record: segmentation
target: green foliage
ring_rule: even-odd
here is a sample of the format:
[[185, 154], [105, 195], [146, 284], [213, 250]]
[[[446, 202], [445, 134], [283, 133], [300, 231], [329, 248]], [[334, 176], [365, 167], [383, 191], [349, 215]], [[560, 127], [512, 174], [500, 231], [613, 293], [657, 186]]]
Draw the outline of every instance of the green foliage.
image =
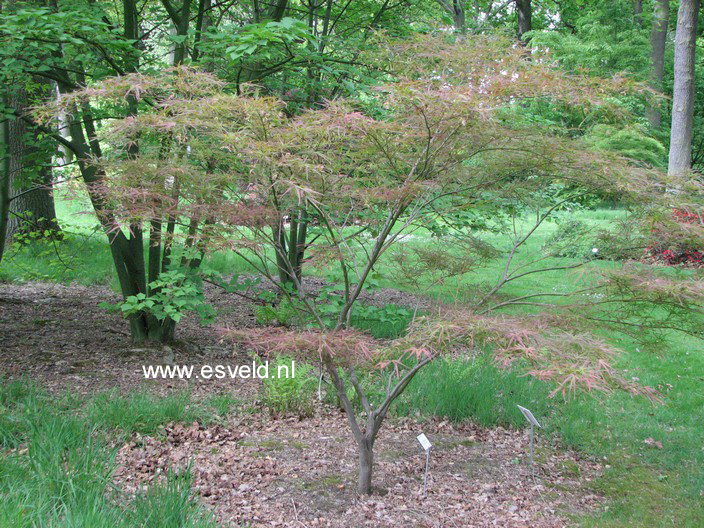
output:
[[556, 230], [551, 236], [547, 238], [543, 246], [544, 253], [557, 257], [580, 258], [592, 256], [593, 240], [589, 238], [592, 233], [590, 226], [578, 220], [567, 220], [559, 224]]
[[649, 137], [633, 127], [618, 127], [600, 124], [591, 128], [585, 139], [596, 147], [614, 151], [638, 163], [660, 168], [667, 168], [667, 149], [656, 139]]
[[204, 408], [193, 403], [188, 392], [173, 393], [163, 397], [156, 397], [144, 392], [133, 392], [127, 395], [122, 395], [114, 391], [99, 394], [89, 401], [85, 408], [85, 414], [87, 419], [91, 424], [108, 429], [119, 429], [128, 434], [136, 432], [144, 434], [154, 434], [158, 428], [172, 422], [178, 422], [191, 423], [195, 421], [204, 422], [209, 421], [209, 415]]
[[112, 264], [108, 246], [104, 240], [100, 240], [93, 234], [85, 232], [62, 219], [63, 227], [60, 238], [50, 236], [45, 238], [43, 233], [32, 233], [20, 234], [6, 250], [0, 270], [0, 281], [21, 282], [34, 280], [64, 283], [76, 282], [87, 285], [110, 284], [112, 273]]
[[[278, 356], [275, 361], [269, 363], [269, 377], [262, 380], [261, 399], [263, 405], [275, 417], [292, 414], [302, 418], [312, 416], [314, 412], [314, 398], [317, 382], [313, 367], [304, 363], [299, 363], [287, 356]], [[281, 365], [281, 377], [277, 374]]]
[[[164, 483], [157, 481], [133, 501], [122, 495], [111, 486], [115, 448], [111, 446], [110, 427], [105, 421], [98, 423], [80, 409], [84, 401], [48, 396], [26, 380], [0, 383], [0, 438], [7, 449], [0, 454], [0, 492], [4, 500], [0, 502], [0, 525], [21, 528], [39, 526], [86, 526], [126, 528], [136, 526], [206, 527], [215, 525], [201, 512], [190, 491], [190, 474], [169, 472]], [[131, 423], [117, 423], [122, 430], [139, 430]], [[130, 412], [119, 414], [119, 422], [127, 422]], [[158, 407], [160, 402], [156, 399], [151, 403]]]
[[121, 36], [120, 29], [111, 24], [98, 4], [72, 2], [69, 8], [59, 10], [52, 8], [17, 2], [18, 7], [4, 10], [0, 26], [0, 32], [3, 36], [0, 54], [2, 65], [0, 75], [6, 88], [23, 84], [30, 89], [37, 86], [30, 75], [51, 73], [54, 68], [66, 68], [65, 56], [76, 63], [92, 64], [99, 76], [114, 71], [103, 59], [106, 53], [113, 54], [120, 63], [131, 60], [136, 51], [132, 44]]
[[228, 392], [217, 394], [215, 394], [207, 398], [205, 401], [206, 406], [214, 410], [217, 416], [221, 418], [225, 417], [234, 411], [240, 402], [238, 399]]
[[553, 234], [547, 237], [542, 247], [544, 254], [554, 257], [586, 259], [603, 259], [617, 261], [642, 258], [646, 240], [641, 231], [641, 227], [638, 221], [630, 216], [624, 219], [617, 219], [609, 229], [597, 228], [579, 220], [562, 220]]
[[134, 502], [134, 510], [132, 517], [135, 523], [144, 528], [153, 528], [170, 527], [179, 528], [192, 527], [203, 528], [216, 526], [215, 522], [209, 519], [202, 511], [191, 491], [191, 466], [180, 472], [169, 469], [164, 481], [158, 481], [150, 486], [144, 494], [137, 495]]
[[178, 323], [185, 313], [192, 311], [198, 315], [202, 324], [211, 323], [215, 316], [215, 312], [212, 306], [205, 301], [202, 289], [202, 281], [197, 275], [178, 270], [171, 270], [160, 274], [157, 280], [150, 282], [149, 287], [151, 291], [150, 295], [142, 293], [127, 297], [119, 306], [122, 312], [126, 317], [138, 313], [147, 313], [162, 321], [168, 318]]
[[455, 359], [445, 359], [437, 361], [428, 366], [422, 375], [415, 378], [393, 408], [393, 412], [398, 415], [437, 416], [456, 421], [470, 420], [486, 426], [500, 425], [518, 427], [523, 426], [525, 420], [516, 406], [518, 404], [530, 408], [536, 416], [546, 416], [550, 411], [552, 406], [548, 398], [549, 391], [546, 385], [534, 379], [521, 375], [520, 365], [514, 370], [507, 371], [499, 369], [488, 356], [481, 356], [475, 360]]
[[284, 297], [277, 305], [271, 305], [255, 306], [254, 311], [257, 323], [263, 325], [283, 325], [281, 326], [301, 325], [305, 324], [306, 319], [301, 307], [293, 300]]
[[648, 38], [650, 26], [646, 24], [640, 25], [634, 23], [630, 14], [633, 10], [632, 2], [626, 0], [597, 0], [586, 4], [578, 3], [573, 7], [572, 20], [564, 21], [572, 25], [572, 31], [534, 31], [528, 34], [533, 45], [550, 48], [565, 68], [575, 72], [585, 67], [596, 74], [605, 75], [625, 71], [645, 78], [650, 68], [649, 55], [650, 47]]
[[393, 304], [386, 304], [382, 306], [368, 305], [361, 304], [353, 310], [351, 320], [351, 326], [360, 330], [368, 332], [376, 338], [385, 339], [395, 338], [400, 336], [405, 332], [413, 317], [413, 311], [405, 306]]
[[[385, 399], [387, 387], [383, 383], [389, 378], [379, 377], [376, 372], [368, 371], [362, 371], [357, 373], [359, 384], [372, 405], [377, 405]], [[351, 384], [349, 373], [342, 368], [338, 368], [338, 375], [345, 385], [346, 389], [346, 396], [357, 412], [364, 412], [364, 408], [362, 403], [358, 394]], [[341, 404], [340, 399], [332, 383], [328, 382], [325, 385], [325, 390], [323, 400], [326, 404], [334, 406], [344, 410]]]
[[[271, 21], [248, 25], [240, 29], [234, 36], [233, 43], [225, 49], [225, 53], [233, 62], [245, 58], [264, 59], [269, 60], [273, 58], [273, 50], [278, 46], [285, 48], [292, 46], [313, 46], [317, 48], [318, 44], [315, 38], [310, 32], [308, 27], [303, 21], [290, 18], [283, 18], [279, 21]], [[219, 38], [228, 37], [226, 33], [219, 32], [215, 33]]]

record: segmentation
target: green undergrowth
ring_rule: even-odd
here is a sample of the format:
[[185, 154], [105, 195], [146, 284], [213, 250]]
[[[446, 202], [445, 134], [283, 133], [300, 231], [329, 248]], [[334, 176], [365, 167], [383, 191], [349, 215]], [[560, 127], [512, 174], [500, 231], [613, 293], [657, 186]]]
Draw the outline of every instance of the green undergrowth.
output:
[[170, 471], [134, 497], [125, 496], [111, 484], [116, 451], [127, 435], [138, 432], [155, 434], [161, 426], [174, 421], [190, 421], [195, 419], [206, 422], [218, 419], [218, 413], [233, 407], [225, 400], [209, 400], [199, 404], [184, 393], [157, 398], [136, 392], [123, 397], [114, 392], [85, 399], [65, 395], [58, 397], [49, 396], [31, 383], [23, 381], [4, 381], [0, 386], [0, 497], [0, 527], [70, 526], [83, 527], [215, 527], [215, 523], [198, 504], [191, 490], [190, 468], [178, 472]]

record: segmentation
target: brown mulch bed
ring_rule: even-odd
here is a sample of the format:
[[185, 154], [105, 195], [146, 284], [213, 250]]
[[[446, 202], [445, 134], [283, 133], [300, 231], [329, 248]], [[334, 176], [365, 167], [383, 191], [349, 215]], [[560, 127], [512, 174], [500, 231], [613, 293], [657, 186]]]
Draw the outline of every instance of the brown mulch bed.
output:
[[[21, 285], [0, 284], [0, 375], [9, 378], [28, 376], [52, 392], [68, 390], [75, 393], [88, 394], [110, 388], [125, 390], [147, 386], [157, 392], [189, 388], [196, 393], [224, 388], [251, 394], [253, 388], [239, 384], [200, 380], [157, 382], [144, 380], [142, 366], [171, 363], [200, 365], [214, 363], [216, 358], [225, 358], [233, 362], [233, 347], [219, 342], [216, 330], [211, 327], [201, 327], [195, 317], [185, 317], [177, 328], [177, 342], [168, 347], [148, 347], [135, 345], [130, 341], [128, 325], [119, 313], [110, 313], [100, 306], [101, 302], [117, 303], [120, 297], [106, 287], [67, 286], [45, 283], [29, 283]], [[254, 308], [249, 301], [210, 286], [207, 295], [219, 311], [218, 324], [239, 327], [249, 327], [255, 324]]]
[[[566, 526], [570, 515], [596, 509], [600, 500], [584, 485], [599, 474], [601, 466], [540, 438], [536, 454], [537, 468], [533, 476], [527, 463], [528, 439], [526, 430], [484, 429], [471, 424], [452, 424], [435, 420], [421, 424], [411, 419], [390, 419], [383, 427], [375, 447], [375, 495], [360, 498], [356, 493], [356, 449], [342, 412], [322, 406], [313, 419], [271, 419], [266, 413], [234, 415], [228, 422], [208, 427], [172, 424], [153, 437], [135, 435], [118, 451], [115, 483], [128, 494], [161, 477], [168, 468], [184, 468], [191, 461], [195, 492], [222, 525], [283, 526], [468, 527], [472, 526], [539, 527]], [[177, 331], [178, 343], [168, 348], [135, 347], [130, 341], [124, 319], [98, 306], [102, 301], [115, 302], [119, 298], [108, 289], [33, 283], [24, 285], [0, 285], [0, 375], [6, 379], [27, 376], [50, 391], [89, 394], [115, 388], [125, 391], [142, 387], [159, 394], [188, 387], [198, 397], [226, 390], [238, 398], [255, 401], [259, 383], [251, 380], [144, 381], [142, 364], [244, 364], [250, 360], [218, 341], [216, 329], [200, 327], [195, 319], [185, 318]], [[205, 294], [219, 311], [218, 325], [250, 327], [256, 324], [251, 302], [209, 287]], [[425, 457], [415, 438], [423, 429], [433, 443], [427, 497], [421, 492]], [[366, 301], [414, 305], [419, 299], [390, 290]], [[320, 287], [314, 279], [310, 287]]]
[[[121, 489], [132, 494], [171, 468], [186, 468], [190, 462], [194, 488], [220, 523], [250, 526], [413, 527], [559, 527], [567, 525], [566, 515], [588, 511], [596, 507], [600, 498], [585, 490], [585, 484], [601, 471], [601, 465], [541, 442], [536, 450], [536, 468], [534, 476], [527, 461], [528, 434], [524, 431], [512, 431], [501, 428], [485, 429], [473, 425], [432, 421], [422, 425], [412, 420], [392, 420], [383, 427], [375, 447], [374, 495], [361, 497], [356, 492], [356, 449], [342, 414], [326, 408], [317, 417], [300, 421], [294, 418], [270, 421], [263, 415], [238, 416], [225, 426], [176, 425], [165, 428], [159, 438], [137, 436], [118, 451], [115, 480]], [[416, 439], [422, 427], [435, 446], [431, 451], [427, 496], [422, 494], [425, 456]]]

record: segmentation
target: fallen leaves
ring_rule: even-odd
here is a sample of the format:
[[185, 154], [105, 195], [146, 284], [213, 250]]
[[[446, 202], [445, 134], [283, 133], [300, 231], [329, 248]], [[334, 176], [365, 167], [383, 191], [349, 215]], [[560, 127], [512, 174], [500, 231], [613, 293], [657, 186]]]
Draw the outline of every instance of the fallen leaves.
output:
[[356, 495], [356, 448], [338, 411], [322, 407], [316, 417], [301, 421], [295, 418], [271, 421], [264, 415], [238, 416], [228, 426], [172, 425], [164, 428], [159, 438], [139, 437], [124, 445], [118, 452], [115, 484], [132, 494], [171, 468], [185, 468], [190, 462], [195, 491], [222, 523], [248, 523], [254, 526], [304, 526], [336, 527], [359, 526], [389, 527], [404, 526], [448, 526], [557, 527], [566, 524], [560, 512], [592, 509], [600, 498], [581, 489], [580, 477], [595, 474], [602, 467], [540, 443], [536, 452], [538, 478], [533, 478], [527, 462], [527, 437], [525, 431], [512, 431], [501, 428], [483, 429], [473, 425], [434, 422], [423, 424], [436, 447], [431, 454], [427, 496], [422, 494], [425, 457], [415, 438], [419, 425], [409, 419], [395, 420], [383, 429], [376, 446], [375, 493], [367, 498]]
[[658, 441], [651, 437], [649, 437], [645, 439], [644, 438], [643, 443], [649, 446], [654, 447], [658, 449], [663, 449], [663, 445], [662, 442]]

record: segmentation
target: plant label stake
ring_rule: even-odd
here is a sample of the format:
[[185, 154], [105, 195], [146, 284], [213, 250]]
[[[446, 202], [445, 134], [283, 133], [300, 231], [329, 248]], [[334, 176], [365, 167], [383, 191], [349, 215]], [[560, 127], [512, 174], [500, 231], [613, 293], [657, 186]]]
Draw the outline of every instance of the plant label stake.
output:
[[424, 433], [422, 433], [416, 437], [421, 446], [424, 450], [426, 455], [426, 461], [424, 479], [424, 496], [427, 492], [427, 482], [429, 463], [429, 456], [432, 445]]
[[530, 458], [531, 468], [533, 472], [534, 470], [534, 427], [536, 426], [542, 429], [542, 427], [530, 410], [517, 404], [517, 406], [519, 409], [530, 424]]

